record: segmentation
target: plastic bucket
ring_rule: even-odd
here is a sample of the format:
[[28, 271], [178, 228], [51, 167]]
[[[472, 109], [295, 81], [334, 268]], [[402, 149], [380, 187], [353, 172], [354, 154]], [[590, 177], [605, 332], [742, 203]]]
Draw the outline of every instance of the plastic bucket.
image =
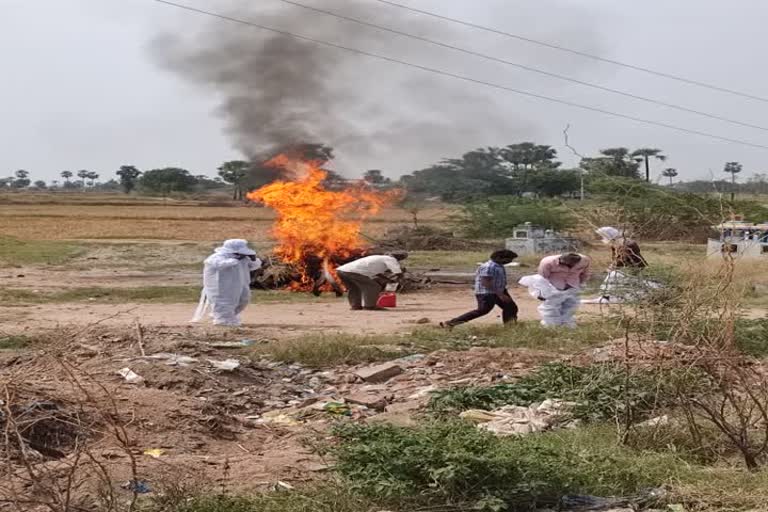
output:
[[396, 294], [391, 292], [385, 292], [380, 295], [377, 302], [377, 307], [386, 308], [396, 308]]

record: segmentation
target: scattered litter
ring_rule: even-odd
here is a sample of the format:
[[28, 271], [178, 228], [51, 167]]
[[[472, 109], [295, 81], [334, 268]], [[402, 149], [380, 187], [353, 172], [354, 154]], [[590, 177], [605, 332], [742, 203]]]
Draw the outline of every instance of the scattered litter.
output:
[[670, 424], [670, 419], [668, 415], [664, 415], [657, 417], [653, 418], [640, 423], [636, 426], [641, 427], [649, 427], [666, 426]]
[[338, 402], [328, 402], [323, 405], [323, 410], [333, 415], [346, 416], [350, 415], [351, 411], [350, 407], [346, 403]]
[[147, 482], [143, 480], [133, 480], [126, 482], [123, 486], [123, 488], [128, 490], [137, 494], [146, 494], [152, 492], [151, 488]]
[[127, 383], [134, 384], [140, 384], [144, 382], [144, 378], [139, 375], [130, 369], [131, 368], [125, 368], [119, 369], [117, 373], [124, 378]]
[[227, 371], [232, 371], [236, 369], [240, 366], [240, 362], [235, 359], [227, 359], [223, 361], [208, 359], [208, 362], [216, 368], [220, 370]]
[[283, 490], [293, 490], [296, 488], [295, 487], [288, 483], [283, 481], [277, 481], [274, 487], [275, 492], [276, 491]]
[[270, 411], [263, 414], [259, 420], [257, 420], [257, 423], [264, 424], [269, 424], [287, 426], [292, 426], [299, 425], [299, 421], [293, 418], [284, 412], [278, 410], [274, 411]]
[[424, 398], [428, 396], [438, 388], [434, 385], [430, 385], [419, 389], [411, 395], [407, 397], [409, 401], [410, 400], [414, 400]]
[[144, 455], [147, 455], [153, 458], [159, 458], [163, 455], [165, 454], [165, 450], [161, 449], [148, 449], [143, 452]]
[[239, 344], [243, 346], [251, 346], [257, 343], [256, 340], [246, 338], [239, 341]]
[[521, 435], [547, 430], [556, 426], [561, 426], [572, 420], [572, 416], [570, 412], [575, 404], [559, 400], [548, 399], [540, 403], [536, 403], [527, 407], [519, 406], [506, 406], [493, 411], [477, 410], [470, 410], [462, 412], [460, 417], [478, 423], [480, 428], [500, 436]]
[[414, 354], [402, 357], [397, 360], [398, 362], [407, 363], [413, 363], [421, 361], [427, 357], [425, 354], [416, 353], [418, 354]]
[[252, 339], [245, 338], [239, 341], [229, 342], [215, 342], [207, 343], [208, 346], [212, 348], [225, 349], [235, 349], [252, 346], [258, 343], [266, 343], [266, 341], [259, 341]]
[[186, 367], [193, 363], [197, 362], [197, 359], [187, 356], [169, 353], [158, 353], [146, 357], [149, 359], [164, 361], [167, 365], [171, 366], [175, 366]]
[[561, 498], [558, 510], [577, 512], [596, 511], [613, 512], [626, 511], [631, 512], [636, 510], [645, 509], [658, 503], [664, 499], [667, 495], [667, 491], [662, 488], [654, 488], [642, 492], [636, 495], [625, 497], [610, 497], [606, 498], [588, 495], [568, 495]]

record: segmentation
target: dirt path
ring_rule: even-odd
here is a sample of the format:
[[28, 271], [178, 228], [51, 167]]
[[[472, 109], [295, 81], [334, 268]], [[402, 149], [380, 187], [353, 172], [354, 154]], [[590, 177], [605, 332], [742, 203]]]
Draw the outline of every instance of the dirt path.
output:
[[[252, 304], [243, 314], [244, 327], [256, 328], [270, 334], [293, 335], [313, 331], [367, 334], [385, 333], [413, 329], [419, 320], [427, 319], [434, 324], [465, 312], [474, 306], [471, 292], [463, 290], [434, 289], [429, 291], [399, 296], [398, 307], [387, 311], [367, 311], [351, 312], [345, 300], [262, 304]], [[18, 306], [0, 306], [0, 329], [18, 331], [51, 328], [61, 325], [87, 325], [98, 321], [106, 325], [129, 325], [138, 317], [143, 324], [152, 326], [187, 327], [195, 307], [193, 304], [124, 304], [116, 305], [77, 303]], [[524, 321], [538, 319], [537, 303], [521, 290], [513, 290], [513, 295], [520, 308], [520, 319]], [[480, 324], [500, 323], [500, 309], [474, 322]], [[583, 311], [598, 311], [593, 305]]]

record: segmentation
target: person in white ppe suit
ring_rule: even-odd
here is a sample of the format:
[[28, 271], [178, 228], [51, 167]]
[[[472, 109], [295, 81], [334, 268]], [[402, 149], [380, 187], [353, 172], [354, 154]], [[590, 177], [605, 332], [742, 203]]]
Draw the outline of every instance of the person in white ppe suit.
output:
[[221, 247], [216, 248], [213, 254], [204, 261], [203, 282], [203, 288], [199, 305], [192, 321], [197, 322], [203, 319], [208, 312], [216, 325], [229, 326], [240, 326], [240, 313], [246, 308], [250, 301], [250, 272], [261, 267], [262, 263], [256, 256], [255, 252], [248, 245], [247, 240], [237, 239], [232, 239], [224, 242]]
[[572, 328], [576, 327], [576, 321], [574, 315], [580, 304], [578, 294], [582, 286], [590, 277], [591, 260], [586, 256], [573, 253], [546, 257], [541, 260], [537, 275], [523, 277], [518, 283], [529, 288], [529, 293], [541, 302], [538, 308], [541, 318], [541, 324], [548, 327], [564, 326]]

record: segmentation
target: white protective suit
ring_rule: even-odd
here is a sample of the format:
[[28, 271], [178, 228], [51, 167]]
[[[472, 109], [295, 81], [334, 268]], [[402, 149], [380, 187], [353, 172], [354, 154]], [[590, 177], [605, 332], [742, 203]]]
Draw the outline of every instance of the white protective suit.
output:
[[247, 246], [247, 241], [239, 239], [226, 240], [223, 245], [215, 250], [204, 262], [203, 285], [200, 302], [191, 322], [199, 322], [208, 312], [212, 318], [215, 325], [234, 326], [240, 326], [240, 314], [250, 302], [250, 272], [261, 267], [262, 263], [258, 258], [252, 260], [246, 257], [239, 259], [234, 255], [255, 256], [255, 252]]
[[565, 290], [558, 290], [543, 276], [537, 274], [522, 277], [518, 283], [527, 288], [531, 296], [541, 301], [538, 310], [542, 318], [541, 325], [550, 327], [563, 326], [573, 328], [577, 327], [574, 315], [580, 304], [578, 287]]

